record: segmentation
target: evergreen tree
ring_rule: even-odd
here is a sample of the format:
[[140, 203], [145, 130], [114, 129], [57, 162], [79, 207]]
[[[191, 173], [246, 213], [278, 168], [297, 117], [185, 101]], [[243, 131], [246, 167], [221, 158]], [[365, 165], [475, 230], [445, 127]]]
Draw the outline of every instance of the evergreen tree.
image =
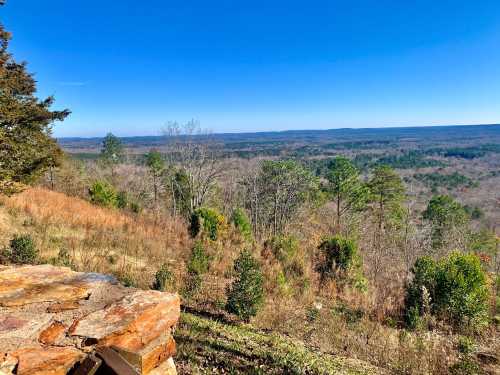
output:
[[256, 314], [263, 301], [264, 297], [263, 283], [264, 281], [260, 266], [256, 259], [252, 256], [248, 250], [243, 250], [234, 263], [234, 271], [237, 277], [227, 291], [228, 298], [226, 307], [227, 311], [236, 315], [248, 323], [250, 318]]
[[378, 230], [378, 234], [382, 233], [386, 225], [400, 213], [405, 195], [405, 187], [400, 177], [390, 166], [376, 166], [368, 183], [368, 186], [370, 194], [370, 200], [372, 204], [372, 208], [375, 213]]
[[156, 150], [150, 150], [148, 154], [146, 154], [146, 164], [148, 167], [153, 178], [154, 202], [156, 206], [157, 203], [159, 184], [160, 178], [165, 169], [165, 162], [160, 152]]
[[353, 163], [349, 159], [339, 156], [332, 160], [329, 165], [326, 177], [328, 181], [328, 191], [332, 194], [336, 207], [336, 226], [340, 227], [341, 217], [345, 214], [359, 210], [363, 208], [366, 202], [367, 196], [367, 191], [360, 179], [359, 171]]
[[107, 165], [111, 168], [111, 172], [114, 177], [114, 169], [116, 165], [123, 161], [124, 153], [123, 145], [120, 139], [111, 133], [108, 133], [105, 137], [102, 142], [101, 155], [101, 160]]
[[55, 99], [51, 96], [41, 100], [36, 97], [36, 82], [32, 74], [26, 71], [26, 62], [18, 63], [7, 50], [11, 35], [0, 24], [0, 192], [9, 194], [18, 191], [22, 186], [33, 182], [51, 166], [57, 166], [60, 162], [62, 152], [57, 143], [51, 136], [53, 121], [63, 121], [69, 114], [69, 110], [55, 111], [49, 110]]

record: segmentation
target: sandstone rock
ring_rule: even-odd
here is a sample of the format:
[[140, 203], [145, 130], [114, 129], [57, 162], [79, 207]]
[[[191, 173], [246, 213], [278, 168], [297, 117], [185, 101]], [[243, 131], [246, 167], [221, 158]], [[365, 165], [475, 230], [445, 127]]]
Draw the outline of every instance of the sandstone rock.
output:
[[180, 314], [180, 301], [178, 295], [154, 291], [143, 291], [132, 288], [126, 288], [116, 283], [115, 279], [104, 275], [79, 273], [66, 268], [47, 265], [31, 266], [12, 266], [0, 268], [0, 375], [63, 375], [69, 372], [81, 375], [117, 368], [126, 368], [129, 374], [144, 374], [154, 370], [158, 374], [172, 374], [170, 365], [165, 364], [175, 352], [175, 342], [171, 335], [171, 327], [176, 324]]
[[130, 351], [114, 346], [112, 346], [125, 360], [138, 370], [140, 374], [145, 374], [161, 364], [175, 354], [175, 340], [169, 335], [163, 335], [154, 340], [141, 350], [135, 351]]
[[63, 337], [67, 327], [63, 324], [61, 322], [55, 321], [48, 327], [40, 333], [38, 341], [44, 344], [51, 345], [55, 344]]
[[17, 375], [65, 375], [79, 361], [83, 358], [83, 354], [79, 351], [73, 348], [67, 347], [48, 347], [46, 348], [23, 348], [10, 354], [17, 359], [18, 361]]
[[35, 340], [39, 337], [40, 333], [51, 321], [51, 316], [48, 314], [39, 314], [19, 312], [12, 312], [7, 314], [0, 314], [0, 342], [9, 338], [31, 339]]
[[92, 313], [76, 322], [70, 329], [70, 335], [81, 336], [96, 339], [101, 346], [112, 346], [131, 351], [138, 351], [143, 349], [152, 341], [169, 331], [172, 326], [176, 324], [180, 314], [180, 300], [177, 294], [169, 294], [156, 291], [136, 291], [104, 309]]
[[114, 283], [113, 277], [91, 273], [78, 273], [64, 267], [56, 267], [49, 265], [30, 266], [12, 267], [5, 269], [0, 272], [0, 306], [19, 306], [33, 303], [57, 301], [74, 301], [88, 297], [93, 289], [102, 285], [102, 283]]

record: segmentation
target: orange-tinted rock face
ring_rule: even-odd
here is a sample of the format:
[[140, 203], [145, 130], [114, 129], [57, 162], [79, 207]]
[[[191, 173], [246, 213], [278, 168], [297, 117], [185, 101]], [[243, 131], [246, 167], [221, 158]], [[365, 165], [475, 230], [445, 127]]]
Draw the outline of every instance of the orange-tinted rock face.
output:
[[148, 344], [146, 347], [141, 350], [132, 351], [114, 346], [112, 346], [122, 357], [142, 374], [146, 374], [150, 371], [158, 366], [166, 360], [174, 355], [176, 349], [175, 342], [172, 336], [168, 335], [162, 335], [157, 339]]
[[60, 322], [54, 322], [48, 327], [40, 333], [38, 341], [42, 343], [47, 345], [51, 345], [56, 344], [61, 337], [62, 337], [66, 330], [66, 326]]
[[46, 348], [23, 348], [10, 354], [14, 357], [18, 359], [18, 365], [17, 374], [22, 375], [65, 375], [77, 362], [83, 358], [83, 353], [74, 348], [66, 347], [50, 347]]
[[80, 320], [71, 328], [71, 335], [90, 337], [98, 340], [100, 345], [109, 346], [113, 345], [127, 350], [140, 350], [159, 336], [168, 332], [171, 327], [176, 324], [180, 314], [180, 300], [178, 296], [155, 291], [137, 291], [103, 310], [96, 311]]
[[115, 279], [104, 275], [80, 273], [72, 271], [68, 268], [62, 267], [56, 267], [49, 265], [39, 265], [37, 266], [31, 266], [15, 267], [4, 269], [0, 272], [0, 306], [14, 307], [34, 303], [57, 301], [74, 301], [83, 299], [89, 296], [95, 286], [103, 282], [110, 283]]
[[48, 265], [0, 267], [0, 374], [62, 375], [77, 367], [85, 374], [86, 368], [81, 364], [84, 359], [98, 358], [92, 363], [98, 365], [107, 359], [99, 358], [98, 346], [106, 346], [108, 351], [114, 353], [115, 360], [127, 360], [126, 366], [134, 366], [140, 375], [158, 370], [162, 374], [171, 372], [160, 371], [175, 353], [175, 342], [171, 335], [171, 329], [176, 324], [180, 314], [180, 301], [178, 295], [153, 291], [144, 291], [117, 285], [113, 278], [104, 275], [73, 272], [68, 268], [61, 268]]

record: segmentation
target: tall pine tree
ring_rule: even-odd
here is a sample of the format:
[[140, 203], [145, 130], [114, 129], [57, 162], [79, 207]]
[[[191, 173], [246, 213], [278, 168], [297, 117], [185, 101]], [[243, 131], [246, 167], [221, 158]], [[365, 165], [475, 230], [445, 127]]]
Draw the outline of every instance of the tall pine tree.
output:
[[70, 110], [54, 111], [49, 110], [55, 99], [51, 96], [42, 100], [36, 97], [36, 82], [32, 74], [26, 71], [26, 62], [17, 63], [8, 51], [8, 47], [11, 36], [0, 23], [0, 192], [8, 194], [18, 191], [24, 186], [33, 182], [49, 168], [59, 164], [62, 152], [57, 143], [51, 136], [53, 121], [63, 121], [69, 114]]

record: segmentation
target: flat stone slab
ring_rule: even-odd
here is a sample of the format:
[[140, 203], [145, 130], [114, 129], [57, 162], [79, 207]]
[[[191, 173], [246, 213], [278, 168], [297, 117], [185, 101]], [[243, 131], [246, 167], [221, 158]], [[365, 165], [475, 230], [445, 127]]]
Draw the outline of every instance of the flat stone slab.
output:
[[93, 289], [103, 285], [117, 283], [113, 277], [94, 273], [83, 273], [75, 272], [68, 268], [64, 267], [57, 267], [49, 265], [38, 265], [33, 266], [11, 267], [0, 271], [0, 306], [8, 307], [19, 306], [35, 303], [48, 302], [56, 302], [76, 301], [86, 298], [91, 294]]
[[164, 334], [169, 332], [171, 327], [176, 324], [180, 314], [180, 297], [176, 294], [171, 294], [154, 291], [137, 291], [104, 309], [95, 312], [77, 321], [70, 329], [70, 334], [76, 336], [82, 336], [98, 340], [99, 345], [116, 347], [132, 351], [137, 351], [143, 349], [152, 341]]
[[68, 347], [49, 347], [45, 348], [24, 348], [10, 354], [18, 360], [17, 375], [65, 375], [78, 362], [84, 358], [84, 353], [74, 348]]

